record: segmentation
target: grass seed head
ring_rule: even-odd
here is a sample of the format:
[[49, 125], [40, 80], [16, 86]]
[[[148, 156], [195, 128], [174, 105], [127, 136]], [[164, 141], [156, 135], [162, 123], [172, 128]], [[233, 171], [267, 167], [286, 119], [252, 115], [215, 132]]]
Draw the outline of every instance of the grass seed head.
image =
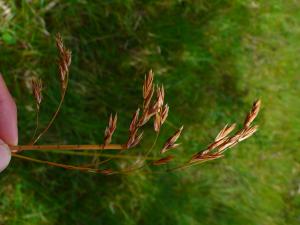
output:
[[130, 148], [134, 147], [139, 144], [143, 136], [143, 132], [141, 132], [134, 140], [131, 146], [130, 147]]
[[133, 116], [133, 117], [130, 124], [129, 130], [130, 134], [134, 133], [135, 129], [136, 130], [138, 126], [138, 120], [140, 109], [138, 108]]
[[251, 127], [247, 127], [241, 136], [240, 135], [239, 142], [244, 140], [250, 137], [257, 131], [258, 127], [256, 124], [255, 126]]
[[214, 160], [222, 157], [225, 156], [219, 153], [208, 153], [208, 152], [204, 154], [202, 153], [203, 154], [198, 153], [193, 156], [189, 161], [189, 163], [196, 163], [212, 160]]
[[140, 127], [146, 124], [156, 113], [155, 109], [151, 108], [153, 109], [149, 109], [148, 107], [148, 109], [144, 111], [138, 123], [139, 128]]
[[154, 126], [154, 130], [158, 133], [161, 127], [165, 121], [168, 115], [169, 107], [166, 103], [166, 105], [164, 107], [159, 110], [160, 111], [155, 114]]
[[160, 165], [166, 164], [170, 162], [170, 161], [174, 159], [174, 156], [170, 155], [168, 156], [167, 156], [153, 162], [153, 165], [157, 166]]
[[164, 98], [165, 94], [163, 84], [161, 87], [157, 87], [157, 100], [156, 105], [157, 103], [157, 108], [161, 108], [163, 106], [164, 102]]
[[35, 99], [36, 101], [37, 107], [38, 109], [42, 101], [42, 91], [43, 87], [42, 80], [40, 79], [33, 79], [31, 83], [32, 85], [32, 91]]
[[58, 61], [59, 67], [59, 71], [61, 84], [62, 90], [65, 90], [67, 85], [68, 76], [69, 72], [69, 68], [71, 63], [71, 51], [64, 47], [64, 46], [61, 35], [59, 34], [57, 34], [56, 38], [56, 42], [57, 48], [59, 52], [59, 63]]
[[183, 129], [183, 126], [175, 132], [166, 142], [162, 149], [161, 148], [161, 153], [163, 153], [167, 152], [167, 151], [175, 148], [178, 147], [179, 144], [175, 144], [175, 143], [180, 136]]
[[261, 100], [258, 100], [254, 102], [251, 110], [248, 114], [246, 118], [244, 123], [244, 127], [249, 127], [254, 120], [257, 116], [260, 110], [261, 104]]
[[161, 117], [160, 113], [156, 113], [158, 114], [155, 114], [154, 126], [154, 130], [155, 132], [159, 132], [161, 125]]
[[109, 123], [105, 130], [104, 141], [104, 145], [107, 145], [111, 143], [112, 136], [116, 128], [117, 120], [117, 115], [116, 113], [114, 117], [113, 117], [111, 113], [109, 120]]
[[151, 69], [145, 77], [143, 88], [143, 98], [146, 99], [147, 99], [153, 90], [153, 81], [154, 75]]
[[[251, 126], [251, 124], [257, 116], [259, 112], [261, 104], [261, 100], [255, 101], [250, 112], [248, 114], [244, 123], [243, 128], [238, 131], [230, 137], [227, 136], [235, 129], [236, 125], [237, 124], [233, 124], [228, 127], [228, 124], [219, 132], [214, 141], [214, 142], [209, 145], [206, 149], [195, 154], [189, 162], [191, 163], [206, 160], [211, 160], [215, 158], [219, 158], [222, 157], [224, 152], [228, 149], [233, 147], [242, 141], [252, 136], [257, 130], [259, 126]], [[212, 150], [216, 149], [216, 151]]]
[[166, 104], [163, 108], [161, 114], [161, 125], [165, 122], [168, 116], [169, 108], [168, 104]]
[[138, 129], [137, 129], [133, 132], [135, 133], [130, 134], [129, 138], [126, 144], [126, 147], [127, 149], [135, 147], [138, 143], [139, 144], [143, 136], [143, 132], [141, 132], [138, 136]]
[[225, 126], [219, 133], [215, 139], [215, 141], [218, 141], [226, 137], [235, 129], [236, 125], [235, 123], [233, 124], [230, 126], [229, 127], [227, 123]]

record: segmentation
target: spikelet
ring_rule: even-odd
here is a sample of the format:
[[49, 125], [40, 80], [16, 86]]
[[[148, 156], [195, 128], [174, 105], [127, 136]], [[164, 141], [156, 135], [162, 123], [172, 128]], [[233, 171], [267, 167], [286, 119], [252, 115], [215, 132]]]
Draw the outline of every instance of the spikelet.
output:
[[165, 144], [161, 150], [161, 153], [164, 153], [179, 146], [179, 144], [175, 144], [175, 143], [180, 136], [183, 129], [183, 126], [178, 130], [167, 140]]
[[235, 129], [236, 125], [235, 123], [233, 124], [230, 126], [229, 127], [227, 123], [225, 126], [219, 133], [215, 139], [215, 141], [218, 141], [226, 137]]
[[109, 120], [109, 123], [105, 130], [104, 141], [104, 145], [107, 145], [111, 143], [112, 136], [116, 128], [117, 120], [117, 115], [116, 113], [114, 117], [113, 117], [111, 113]]
[[139, 128], [140, 127], [144, 125], [157, 113], [157, 109], [152, 107], [153, 108], [149, 108], [143, 111], [143, 113], [138, 123]]
[[258, 127], [258, 125], [256, 125], [252, 127], [247, 127], [244, 131], [243, 133], [240, 137], [238, 141], [240, 142], [250, 137], [257, 131]]
[[170, 155], [168, 156], [167, 156], [153, 162], [153, 165], [157, 166], [160, 165], [166, 164], [175, 158], [173, 157], [175, 156]]
[[146, 99], [150, 96], [153, 89], [153, 79], [154, 75], [152, 71], [151, 69], [145, 77], [143, 88], [143, 98]]
[[143, 132], [141, 132], [138, 136], [138, 129], [137, 129], [133, 132], [135, 133], [130, 134], [129, 138], [126, 144], [126, 147], [127, 149], [132, 148], [139, 144], [143, 136]]
[[56, 38], [56, 42], [57, 48], [59, 52], [59, 63], [58, 61], [60, 78], [61, 84], [61, 88], [63, 92], [66, 89], [68, 80], [69, 68], [69, 67], [71, 63], [71, 51], [65, 48], [63, 43], [62, 38], [60, 34], [57, 34]]
[[261, 106], [261, 102], [262, 101], [258, 100], [254, 102], [251, 110], [248, 114], [246, 118], [244, 123], [244, 127], [249, 127], [254, 120], [257, 116]]
[[37, 110], [38, 108], [39, 110], [40, 105], [42, 101], [42, 91], [43, 87], [42, 80], [40, 79], [35, 79], [35, 80], [33, 79], [31, 83], [32, 85], [32, 90], [34, 97], [36, 101]]
[[217, 159], [223, 157], [224, 155], [219, 153], [209, 154], [204, 154], [198, 153], [194, 155], [189, 162], [190, 163], [197, 163], [201, 162], [206, 161]]
[[159, 109], [163, 106], [164, 102], [164, 98], [165, 94], [163, 84], [161, 87], [157, 87], [157, 100], [155, 106], [155, 108]]
[[151, 102], [153, 96], [154, 90], [153, 81], [154, 75], [152, 71], [151, 69], [145, 77], [143, 88], [143, 96], [144, 100], [143, 107], [145, 111], [149, 106]]
[[167, 104], [162, 108], [160, 109], [158, 113], [155, 114], [154, 126], [154, 130], [158, 133], [161, 127], [165, 121], [168, 115], [169, 110], [169, 106]]
[[133, 116], [132, 121], [131, 119], [131, 123], [129, 129], [130, 134], [133, 134], [138, 127], [138, 120], [140, 109], [138, 108]]

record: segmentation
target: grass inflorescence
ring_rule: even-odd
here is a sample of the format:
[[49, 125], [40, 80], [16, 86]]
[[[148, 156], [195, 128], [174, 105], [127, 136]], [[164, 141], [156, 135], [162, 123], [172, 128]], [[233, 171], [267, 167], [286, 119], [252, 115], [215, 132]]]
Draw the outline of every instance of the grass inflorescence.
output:
[[[143, 104], [141, 116], [140, 111], [139, 107], [134, 114], [129, 127], [129, 136], [126, 144], [111, 144], [112, 138], [117, 126], [117, 114], [114, 116], [110, 115], [108, 125], [105, 130], [103, 144], [91, 145], [46, 145], [46, 146], [34, 144], [49, 130], [61, 109], [66, 94], [69, 81], [69, 68], [71, 64], [71, 51], [65, 47], [61, 36], [59, 33], [56, 38], [56, 45], [59, 53], [58, 68], [61, 87], [61, 97], [58, 106], [46, 126], [40, 133], [37, 133], [39, 129], [39, 118], [40, 106], [42, 102], [42, 91], [43, 87], [41, 79], [32, 79], [32, 86], [33, 93], [36, 104], [36, 128], [31, 141], [29, 145], [10, 146], [14, 157], [40, 163], [63, 168], [103, 174], [108, 175], [132, 172], [143, 168], [146, 164], [146, 160], [137, 163], [117, 171], [107, 168], [98, 168], [101, 163], [101, 167], [114, 158], [110, 158], [103, 161], [99, 161], [96, 155], [91, 166], [76, 166], [41, 160], [19, 155], [20, 151], [29, 150], [41, 151], [51, 149], [63, 151], [70, 150], [98, 150], [102, 151], [107, 150], [117, 150], [126, 151], [139, 145], [143, 137], [143, 131], [139, 131], [153, 118], [153, 129], [157, 134], [154, 142], [143, 158], [148, 157], [155, 145], [157, 141], [161, 127], [168, 117], [169, 111], [169, 105], [164, 103], [165, 95], [165, 91], [163, 86], [154, 86], [154, 74], [151, 69], [145, 77], [143, 88]], [[259, 100], [254, 103], [252, 108], [245, 120], [243, 128], [231, 137], [227, 136], [235, 129], [235, 123], [228, 127], [227, 124], [219, 133], [213, 143], [209, 145], [207, 149], [196, 154], [187, 162], [182, 165], [166, 170], [172, 171], [188, 167], [196, 164], [224, 157], [223, 153], [228, 149], [233, 147], [237, 144], [253, 135], [257, 131], [257, 126], [251, 126], [260, 109], [261, 102]], [[172, 136], [168, 138], [160, 151], [162, 155], [179, 146], [177, 142], [183, 130], [183, 125]], [[169, 155], [153, 161], [152, 164], [156, 166], [169, 163], [175, 156]], [[156, 91], [156, 98], [153, 97]]]

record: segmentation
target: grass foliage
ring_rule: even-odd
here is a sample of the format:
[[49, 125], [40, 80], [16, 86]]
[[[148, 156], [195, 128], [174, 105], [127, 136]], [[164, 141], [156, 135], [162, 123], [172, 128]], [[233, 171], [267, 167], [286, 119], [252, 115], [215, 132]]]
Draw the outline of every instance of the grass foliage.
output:
[[[264, 0], [169, 0], [151, 1], [117, 0], [109, 1], [67, 0], [63, 1], [49, 0], [16, 0], [4, 1], [0, 0], [0, 68], [18, 104], [20, 143], [26, 143], [34, 129], [34, 105], [28, 84], [32, 76], [39, 76], [46, 81], [46, 95], [41, 110], [41, 122], [46, 123], [58, 102], [59, 87], [56, 63], [57, 57], [53, 34], [61, 32], [67, 45], [73, 52], [70, 80], [70, 87], [63, 109], [54, 125], [40, 143], [101, 143], [109, 112], [119, 112], [119, 123], [115, 138], [116, 143], [125, 140], [131, 116], [141, 101], [141, 86], [144, 75], [151, 67], [155, 73], [157, 80], [165, 85], [170, 114], [167, 124], [163, 129], [162, 142], [182, 124], [186, 125], [181, 141], [184, 145], [177, 151], [182, 155], [192, 155], [207, 144], [227, 122], [242, 121], [253, 100], [260, 97], [263, 103], [263, 108], [258, 120], [261, 129], [253, 138], [229, 152], [226, 158], [181, 172], [158, 175], [151, 175], [140, 172], [127, 176], [102, 176], [48, 167], [15, 159], [0, 178], [0, 224], [12, 225], [17, 224], [148, 224], [213, 225], [258, 224], [262, 225], [283, 224], [294, 225], [300, 222], [299, 168], [300, 98], [299, 62], [300, 38], [300, 5], [298, 1]], [[92, 159], [57, 154], [39, 153], [25, 153], [32, 156], [66, 162], [83, 163]], [[133, 151], [144, 151], [150, 144], [155, 135], [149, 130], [142, 146]]]

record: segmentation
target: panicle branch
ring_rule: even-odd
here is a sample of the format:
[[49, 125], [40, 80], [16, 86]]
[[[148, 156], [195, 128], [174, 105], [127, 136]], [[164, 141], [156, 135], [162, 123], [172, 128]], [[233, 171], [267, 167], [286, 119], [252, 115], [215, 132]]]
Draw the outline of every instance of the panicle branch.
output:
[[252, 126], [252, 123], [257, 116], [260, 110], [261, 103], [260, 99], [254, 102], [254, 103], [249, 113], [247, 115], [243, 127], [233, 135], [230, 138], [229, 135], [235, 128], [237, 124], [227, 125], [219, 132], [214, 141], [214, 142], [209, 145], [206, 149], [195, 154], [188, 163], [195, 163], [202, 162], [207, 160], [216, 159], [224, 156], [223, 153], [228, 149], [232, 148], [240, 142], [245, 140], [253, 135], [257, 131], [258, 127], [257, 125]]

